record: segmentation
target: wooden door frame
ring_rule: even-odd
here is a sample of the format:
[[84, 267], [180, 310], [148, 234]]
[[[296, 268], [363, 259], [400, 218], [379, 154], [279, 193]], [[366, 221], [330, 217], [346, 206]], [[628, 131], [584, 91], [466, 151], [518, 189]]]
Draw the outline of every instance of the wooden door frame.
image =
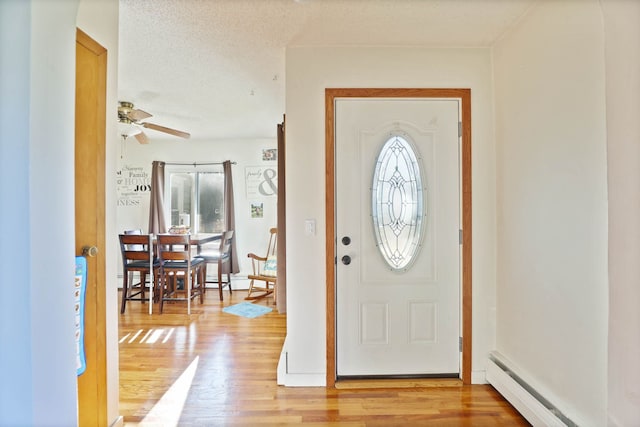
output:
[[325, 93], [325, 181], [326, 259], [326, 387], [335, 387], [337, 378], [336, 363], [336, 263], [335, 196], [335, 99], [340, 98], [446, 98], [461, 100], [461, 191], [462, 213], [461, 217], [463, 234], [462, 243], [462, 282], [461, 286], [462, 332], [462, 352], [461, 377], [464, 384], [471, 384], [472, 334], [472, 214], [471, 149], [471, 89], [386, 88], [326, 88]]
[[[105, 164], [106, 116], [107, 50], [81, 30], [76, 30], [76, 46], [80, 45], [95, 55], [95, 69], [83, 68], [76, 60], [76, 85], [85, 85], [86, 91], [76, 102], [76, 123], [75, 150], [78, 150], [79, 142], [92, 145], [97, 151], [96, 165], [86, 165], [97, 178], [97, 188], [87, 188], [88, 192], [95, 191], [96, 215], [93, 219], [97, 228], [96, 241], [87, 242], [82, 240], [84, 236], [78, 236], [76, 231], [76, 250], [79, 255], [82, 245], [95, 245], [99, 251], [97, 257], [88, 259], [88, 273], [96, 276], [95, 288], [87, 283], [85, 301], [85, 337], [86, 371], [78, 377], [78, 424], [84, 426], [103, 426], [108, 424], [107, 370], [106, 319], [105, 226]], [[82, 110], [86, 117], [79, 119], [78, 102], [84, 103]], [[76, 212], [80, 195], [75, 193]], [[79, 217], [76, 213], [76, 223]]]
[[283, 122], [277, 126], [280, 128], [282, 137], [279, 137], [277, 143], [277, 154], [278, 158], [277, 173], [278, 181], [277, 204], [277, 227], [278, 231], [277, 238], [277, 259], [279, 260], [277, 264], [277, 286], [275, 290], [277, 302], [277, 309], [282, 313], [286, 312], [286, 115], [283, 115]]

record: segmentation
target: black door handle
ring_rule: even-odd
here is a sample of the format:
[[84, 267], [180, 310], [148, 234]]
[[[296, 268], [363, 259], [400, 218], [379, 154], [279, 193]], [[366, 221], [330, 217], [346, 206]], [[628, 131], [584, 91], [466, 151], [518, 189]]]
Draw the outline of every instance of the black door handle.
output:
[[344, 265], [349, 265], [351, 262], [351, 257], [347, 255], [346, 255], [342, 257], [341, 260]]

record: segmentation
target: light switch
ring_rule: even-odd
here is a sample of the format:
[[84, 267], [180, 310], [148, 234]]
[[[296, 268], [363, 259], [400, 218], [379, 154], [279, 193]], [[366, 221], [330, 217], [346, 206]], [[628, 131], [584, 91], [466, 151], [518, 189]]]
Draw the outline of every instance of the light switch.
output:
[[316, 220], [314, 219], [306, 219], [305, 222], [305, 234], [309, 236], [314, 236], [316, 232]]

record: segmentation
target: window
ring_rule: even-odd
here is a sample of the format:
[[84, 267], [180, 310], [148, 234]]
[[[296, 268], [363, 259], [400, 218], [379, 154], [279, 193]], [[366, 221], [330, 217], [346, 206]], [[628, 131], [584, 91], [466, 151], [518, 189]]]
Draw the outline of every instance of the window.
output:
[[403, 271], [408, 269], [415, 258], [420, 248], [425, 213], [424, 200], [424, 192], [419, 157], [406, 136], [392, 135], [383, 146], [376, 160], [371, 195], [371, 205], [375, 239], [378, 249], [391, 269], [397, 271]]
[[176, 169], [166, 172], [170, 197], [164, 202], [168, 204], [170, 222], [169, 227], [180, 225], [190, 227], [191, 233], [212, 233], [223, 232], [225, 227], [224, 208], [224, 174], [221, 166], [209, 166], [205, 169], [196, 167], [194, 172], [192, 166], [190, 171]]

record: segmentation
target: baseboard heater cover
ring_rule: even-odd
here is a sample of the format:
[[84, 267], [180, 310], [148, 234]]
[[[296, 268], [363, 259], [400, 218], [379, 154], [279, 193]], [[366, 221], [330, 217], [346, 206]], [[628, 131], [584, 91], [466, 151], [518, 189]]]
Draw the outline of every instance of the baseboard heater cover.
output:
[[523, 380], [519, 375], [510, 368], [504, 358], [497, 352], [492, 352], [489, 357], [486, 374], [487, 382], [489, 383], [534, 426], [557, 427], [578, 427], [575, 423], [564, 414], [554, 405]]

